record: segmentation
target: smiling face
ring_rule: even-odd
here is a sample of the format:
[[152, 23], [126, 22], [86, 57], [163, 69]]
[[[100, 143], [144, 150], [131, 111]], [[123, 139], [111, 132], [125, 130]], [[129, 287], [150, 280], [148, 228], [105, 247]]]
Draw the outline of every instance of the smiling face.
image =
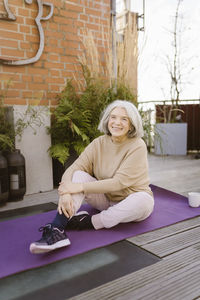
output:
[[122, 142], [127, 139], [127, 134], [131, 127], [131, 124], [129, 118], [125, 109], [121, 107], [115, 107], [111, 112], [109, 117], [108, 126], [109, 131], [112, 137], [112, 140], [116, 142]]

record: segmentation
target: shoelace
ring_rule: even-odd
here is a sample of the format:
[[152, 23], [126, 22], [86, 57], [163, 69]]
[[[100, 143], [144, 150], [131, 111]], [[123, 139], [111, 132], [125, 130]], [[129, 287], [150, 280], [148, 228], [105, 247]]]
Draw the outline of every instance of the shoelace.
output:
[[53, 230], [53, 227], [50, 225], [45, 225], [47, 226], [40, 227], [39, 230], [41, 233], [43, 230], [42, 239], [45, 240], [48, 244], [52, 244], [60, 239], [60, 235], [58, 230]]
[[42, 233], [42, 238], [48, 239], [47, 238], [51, 235], [52, 229], [53, 228], [49, 225], [45, 225], [47, 226], [43, 226], [39, 228], [39, 231], [44, 233]]

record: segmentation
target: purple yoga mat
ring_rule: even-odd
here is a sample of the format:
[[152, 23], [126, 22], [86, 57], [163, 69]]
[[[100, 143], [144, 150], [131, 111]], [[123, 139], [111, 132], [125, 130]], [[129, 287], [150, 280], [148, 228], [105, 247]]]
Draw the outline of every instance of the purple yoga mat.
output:
[[[22, 271], [38, 267], [82, 253], [96, 248], [105, 246], [127, 238], [172, 224], [176, 223], [183, 220], [194, 217], [200, 214], [200, 208], [192, 208], [188, 206], [188, 201], [186, 197], [177, 194], [155, 186], [152, 187], [155, 199], [155, 209], [151, 216], [147, 219], [138, 223], [132, 223], [120, 224], [114, 228], [101, 230], [69, 231], [67, 233], [71, 241], [71, 245], [67, 247], [45, 254], [34, 255], [29, 252], [29, 247], [30, 243], [40, 238], [41, 234], [37, 229], [41, 226], [51, 221], [55, 215], [55, 211], [35, 215], [2, 222], [0, 224], [0, 234], [1, 238], [0, 255], [0, 278]], [[89, 213], [93, 214], [97, 211], [86, 205], [83, 206], [84, 210], [87, 209]]]

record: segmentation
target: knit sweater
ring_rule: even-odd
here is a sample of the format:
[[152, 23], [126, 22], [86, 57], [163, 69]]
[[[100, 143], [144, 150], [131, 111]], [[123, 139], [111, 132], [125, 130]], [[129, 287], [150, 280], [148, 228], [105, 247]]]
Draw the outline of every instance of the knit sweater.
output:
[[120, 143], [113, 142], [109, 135], [103, 135], [93, 140], [85, 149], [79, 157], [64, 173], [62, 179], [63, 182], [71, 181], [73, 173], [77, 170], [81, 170], [86, 172], [95, 177], [98, 181], [83, 183], [84, 193], [104, 193], [110, 201], [120, 201], [124, 199], [132, 193], [144, 191], [152, 195], [149, 185], [147, 151], [144, 141], [140, 138], [127, 138], [124, 142]]

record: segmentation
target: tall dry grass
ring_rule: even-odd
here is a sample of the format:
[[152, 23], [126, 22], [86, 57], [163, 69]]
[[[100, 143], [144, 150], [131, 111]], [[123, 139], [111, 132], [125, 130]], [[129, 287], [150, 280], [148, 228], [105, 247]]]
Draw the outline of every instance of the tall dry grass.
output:
[[[111, 85], [113, 75], [112, 74], [112, 48], [110, 44], [111, 39], [110, 36], [110, 32], [105, 32], [103, 26], [99, 35], [100, 35], [98, 39], [95, 37], [93, 32], [89, 30], [84, 30], [81, 41], [83, 46], [83, 50], [82, 54], [78, 58], [79, 63], [81, 64], [82, 68], [87, 68], [90, 74], [91, 78], [103, 80], [108, 81], [108, 84]], [[98, 42], [101, 41], [101, 44]]]
[[[112, 28], [110, 25], [110, 29], [106, 32], [103, 26], [98, 39], [91, 30], [86, 30], [83, 32], [81, 41], [83, 48], [83, 53], [78, 58], [79, 62], [83, 68], [87, 68], [92, 78], [96, 79], [104, 80], [110, 86], [112, 85], [115, 79], [113, 64], [112, 37]], [[136, 15], [128, 12], [127, 20], [127, 24], [124, 32], [124, 36], [122, 41], [116, 41], [116, 53], [117, 57], [116, 61], [117, 67], [117, 84], [121, 84], [128, 87], [136, 96], [137, 92], [137, 32]], [[85, 84], [83, 79], [75, 77], [81, 91], [83, 89]]]
[[117, 72], [118, 82], [123, 84], [131, 89], [131, 91], [135, 94], [137, 94], [137, 65], [138, 59], [137, 36], [137, 32], [136, 15], [129, 12], [127, 15], [128, 20], [127, 21], [127, 25], [125, 29], [124, 34], [123, 42], [118, 42], [117, 45]]

